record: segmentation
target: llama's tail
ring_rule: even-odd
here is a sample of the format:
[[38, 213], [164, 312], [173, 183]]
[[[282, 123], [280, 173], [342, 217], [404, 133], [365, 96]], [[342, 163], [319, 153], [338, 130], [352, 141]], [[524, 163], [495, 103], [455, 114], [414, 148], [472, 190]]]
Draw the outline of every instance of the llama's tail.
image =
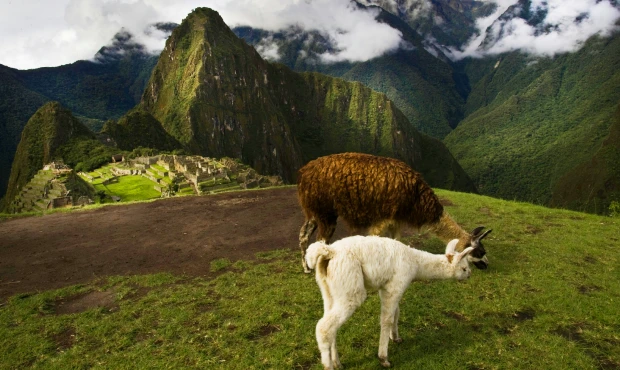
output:
[[317, 241], [309, 246], [306, 252], [305, 258], [309, 269], [314, 269], [316, 266], [321, 264], [320, 261], [327, 261], [333, 257], [333, 252], [324, 241]]

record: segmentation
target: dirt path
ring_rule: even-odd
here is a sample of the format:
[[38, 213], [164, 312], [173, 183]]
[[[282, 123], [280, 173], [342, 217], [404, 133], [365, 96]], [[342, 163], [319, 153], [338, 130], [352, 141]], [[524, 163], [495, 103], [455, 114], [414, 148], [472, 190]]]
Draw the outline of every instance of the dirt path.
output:
[[[0, 302], [13, 294], [34, 291], [41, 291], [90, 281], [101, 276], [167, 272], [197, 276], [208, 275], [210, 260], [225, 257], [233, 260], [253, 258], [256, 252], [276, 249], [289, 248], [297, 250], [299, 229], [304, 219], [297, 201], [295, 187], [256, 191], [227, 193], [210, 196], [173, 198], [147, 203], [106, 207], [100, 209], [17, 219], [0, 222]], [[346, 228], [338, 227], [337, 237], [346, 235]]]

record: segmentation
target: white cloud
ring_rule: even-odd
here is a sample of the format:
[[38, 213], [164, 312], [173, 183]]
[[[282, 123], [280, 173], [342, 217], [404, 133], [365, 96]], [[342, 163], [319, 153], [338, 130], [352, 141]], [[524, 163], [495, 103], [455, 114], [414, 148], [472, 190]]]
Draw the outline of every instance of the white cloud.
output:
[[[195, 7], [204, 6], [217, 10], [229, 26], [246, 25], [273, 31], [295, 26], [308, 30], [317, 30], [333, 40], [339, 52], [325, 56], [325, 60], [366, 60], [398, 47], [401, 37], [398, 31], [376, 21], [376, 12], [357, 9], [347, 0], [182, 0], [176, 1], [158, 0], [9, 0], [0, 3], [0, 63], [20, 69], [24, 69], [65, 64], [81, 59], [91, 59], [102, 46], [107, 44], [122, 27], [130, 32], [151, 51], [163, 50], [164, 42], [161, 34], [151, 32], [149, 36], [144, 33], [149, 24], [160, 21], [180, 23]], [[264, 49], [273, 57], [277, 56], [272, 47]]]
[[[316, 30], [332, 42], [336, 52], [322, 55], [322, 61], [331, 62], [345, 60], [360, 61], [369, 59], [398, 48], [401, 44], [401, 35], [398, 31], [376, 21], [376, 10], [361, 10], [345, 0], [80, 0], [3, 0], [0, 6], [0, 63], [22, 69], [71, 63], [79, 59], [91, 59], [102, 46], [109, 44], [115, 33], [124, 27], [151, 51], [156, 52], [163, 48], [165, 35], [160, 32], [143, 33], [150, 23], [161, 21], [180, 23], [195, 7], [204, 6], [217, 10], [229, 26], [246, 25], [273, 31], [295, 27], [307, 30]], [[608, 34], [620, 16], [620, 11], [607, 0], [532, 0], [533, 6], [548, 10], [544, 23], [554, 27], [548, 32], [541, 32], [519, 19], [514, 19], [503, 25], [494, 21], [511, 5], [517, 4], [517, 0], [482, 0], [499, 3], [498, 12], [492, 16], [476, 20], [480, 33], [461, 50], [452, 50], [452, 57], [478, 56], [514, 50], [520, 50], [539, 55], [549, 55], [576, 50], [586, 39], [595, 34]], [[366, 4], [379, 4], [393, 11], [407, 11], [410, 17], [426, 15], [431, 8], [429, 0], [361, 0]], [[496, 36], [503, 30], [502, 35], [484, 50], [480, 48], [488, 26]], [[262, 53], [274, 59], [278, 56], [273, 44], [264, 43]], [[574, 22], [578, 16], [582, 21]]]
[[14, 0], [0, 4], [0, 63], [16, 68], [25, 69], [47, 66], [54, 66], [71, 63], [80, 59], [91, 59], [101, 47], [109, 44], [115, 34], [123, 27], [130, 32], [151, 51], [162, 50], [164, 41], [161, 34], [153, 33], [149, 36], [145, 35], [144, 31], [148, 24], [165, 19], [158, 11], [145, 0], [132, 1], [110, 0], [76, 0], [46, 1], [32, 0], [20, 1]]
[[[408, 19], [415, 19], [428, 16], [432, 9], [432, 4], [430, 0], [359, 0], [359, 2], [365, 5], [374, 5], [379, 6], [391, 13], [397, 15], [405, 13]], [[443, 19], [438, 17], [433, 20], [440, 23], [443, 22]]]
[[280, 59], [279, 49], [278, 45], [274, 40], [272, 36], [262, 39], [256, 46], [257, 51], [264, 59], [272, 61], [276, 61]]
[[[616, 8], [607, 0], [584, 0], [576, 1], [554, 0], [533, 0], [531, 10], [535, 11], [539, 10], [547, 13], [540, 26], [528, 24], [524, 19], [516, 17], [505, 22], [496, 20], [499, 13], [505, 12], [509, 6], [516, 4], [516, 0], [498, 0], [498, 8], [496, 13], [489, 17], [479, 19], [477, 24], [480, 34], [473, 37], [467, 45], [461, 50], [452, 50], [451, 58], [458, 59], [469, 56], [478, 57], [518, 50], [538, 56], [552, 56], [556, 54], [577, 51], [587, 39], [594, 35], [608, 35], [616, 29], [615, 23], [620, 17], [620, 9]], [[481, 45], [487, 35], [486, 31], [489, 26], [492, 41], [490, 45]]]
[[283, 30], [292, 27], [309, 31], [316, 30], [331, 41], [336, 52], [323, 54], [321, 58], [326, 62], [334, 62], [346, 60], [353, 61], [364, 61], [381, 55], [399, 47], [402, 35], [399, 31], [377, 21], [378, 9], [365, 10], [359, 8], [347, 0], [293, 0], [285, 1], [263, 0], [247, 1], [215, 1], [222, 6], [215, 7], [229, 26], [246, 25], [271, 31]]

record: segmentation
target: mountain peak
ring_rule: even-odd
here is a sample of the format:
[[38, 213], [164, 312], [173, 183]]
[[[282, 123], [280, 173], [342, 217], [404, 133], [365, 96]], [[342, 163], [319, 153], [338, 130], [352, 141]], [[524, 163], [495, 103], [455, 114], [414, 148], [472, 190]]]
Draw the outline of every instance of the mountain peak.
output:
[[16, 152], [9, 179], [5, 206], [12, 200], [19, 191], [44, 165], [55, 159], [57, 150], [71, 139], [77, 137], [93, 137], [92, 133], [72, 115], [70, 111], [57, 102], [52, 101], [45, 104], [37, 110], [35, 114], [29, 119], [22, 132], [21, 139]]
[[316, 73], [297, 73], [280, 64], [272, 64], [263, 60], [255, 49], [236, 36], [224, 22], [217, 12], [207, 8], [198, 8], [185, 18], [169, 38], [144, 92], [140, 107], [162, 124], [163, 128], [179, 142], [187, 152], [213, 157], [230, 157], [239, 159], [261, 173], [279, 175], [287, 182], [294, 182], [298, 168], [304, 163], [319, 156], [346, 151], [355, 151], [400, 158], [419, 168], [430, 167], [431, 159], [422, 160], [421, 148], [425, 145], [448, 156], [433, 183], [445, 187], [471, 191], [475, 189], [465, 174], [441, 143], [420, 135], [387, 97], [357, 82], [350, 82]]

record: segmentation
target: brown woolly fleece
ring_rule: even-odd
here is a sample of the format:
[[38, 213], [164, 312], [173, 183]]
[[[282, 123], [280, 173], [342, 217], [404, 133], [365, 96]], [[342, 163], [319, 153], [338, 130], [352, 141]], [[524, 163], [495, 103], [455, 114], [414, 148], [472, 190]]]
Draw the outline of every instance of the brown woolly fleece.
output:
[[315, 219], [319, 225], [319, 233], [322, 224], [335, 223], [337, 217], [341, 217], [352, 229], [366, 229], [391, 220], [418, 228], [422, 226], [437, 223], [443, 214], [443, 207], [430, 187], [422, 178], [420, 174], [401, 161], [391, 158], [358, 153], [344, 153], [322, 157], [311, 161], [298, 171], [298, 198], [307, 219]]
[[335, 229], [338, 217], [342, 218], [349, 226], [354, 234], [364, 233], [399, 238], [401, 224], [406, 224], [418, 229], [426, 227], [445, 242], [455, 239], [460, 239], [455, 249], [460, 252], [471, 245], [476, 247], [469, 257], [477, 267], [483, 269], [487, 267], [486, 252], [480, 242], [491, 230], [482, 233], [483, 226], [476, 228], [471, 234], [462, 229], [444, 210], [438, 198], [430, 187], [422, 178], [420, 174], [401, 161], [392, 158], [382, 157], [359, 153], [343, 153], [321, 157], [310, 162], [299, 170], [297, 180], [298, 199], [305, 215], [305, 221], [300, 230], [299, 236], [302, 264], [305, 272], [310, 272], [304, 257], [311, 236], [318, 227], [317, 239], [329, 243]]

